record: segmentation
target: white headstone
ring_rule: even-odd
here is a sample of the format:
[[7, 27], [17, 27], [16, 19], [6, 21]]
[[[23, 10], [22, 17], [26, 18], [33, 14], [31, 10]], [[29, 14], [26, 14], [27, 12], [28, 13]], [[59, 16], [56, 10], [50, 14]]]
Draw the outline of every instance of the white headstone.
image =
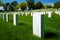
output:
[[21, 12], [22, 17], [24, 14], [24, 12]]
[[3, 21], [4, 19], [4, 13], [3, 15]]
[[6, 22], [8, 22], [9, 18], [9, 14], [7, 12], [6, 17]]
[[[44, 34], [43, 33], [43, 28], [44, 22], [43, 24], [44, 19], [41, 13], [34, 13], [33, 16], [33, 34], [41, 38]], [[43, 20], [42, 21], [42, 19], [43, 19]]]
[[26, 17], [28, 14], [26, 11], [25, 13]]
[[33, 12], [31, 12], [31, 16], [33, 16]]
[[54, 12], [57, 14], [59, 14], [59, 12], [57, 11]]
[[60, 16], [60, 12], [59, 10], [59, 14]]
[[41, 12], [45, 15], [47, 13], [45, 12]]
[[16, 25], [17, 25], [17, 14], [15, 12], [13, 15], [13, 24]]
[[48, 11], [46, 11], [45, 14], [48, 14]]
[[52, 12], [48, 12], [48, 17], [51, 18]]
[[20, 12], [17, 12], [18, 15], [20, 15]]

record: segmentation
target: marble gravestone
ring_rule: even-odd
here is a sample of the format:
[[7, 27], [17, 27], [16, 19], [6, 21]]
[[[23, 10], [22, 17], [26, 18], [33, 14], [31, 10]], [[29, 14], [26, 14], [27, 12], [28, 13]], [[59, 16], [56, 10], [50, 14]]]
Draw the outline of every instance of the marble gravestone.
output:
[[33, 34], [41, 38], [42, 37], [44, 36], [44, 32], [43, 34], [44, 30], [44, 26], [43, 28], [44, 24], [44, 15], [41, 13], [37, 13], [39, 12], [33, 14]]

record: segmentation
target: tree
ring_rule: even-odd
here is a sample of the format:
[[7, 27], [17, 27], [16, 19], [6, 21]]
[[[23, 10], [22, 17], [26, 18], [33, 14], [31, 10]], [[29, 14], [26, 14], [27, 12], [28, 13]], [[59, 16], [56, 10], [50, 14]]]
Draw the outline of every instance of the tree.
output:
[[4, 8], [5, 8], [6, 11], [16, 11], [18, 9], [17, 6], [18, 5], [17, 1], [14, 1], [10, 3], [9, 2], [5, 4]]
[[10, 4], [11, 3], [7, 2], [4, 7], [5, 11], [9, 11], [10, 9], [9, 8]]
[[17, 6], [18, 5], [17, 1], [13, 1], [12, 3], [11, 1], [10, 10], [13, 11], [14, 11], [18, 9]]
[[40, 1], [36, 3], [35, 6], [36, 9], [39, 9], [43, 7], [43, 5]]
[[51, 5], [45, 5], [44, 8], [53, 8], [53, 6]]
[[55, 4], [54, 2], [54, 8], [60, 8], [60, 2], [56, 2]]
[[27, 2], [27, 3], [29, 10], [34, 9], [34, 0], [26, 0]]
[[26, 3], [22, 2], [21, 4], [20, 2], [20, 7], [23, 11], [27, 8]]

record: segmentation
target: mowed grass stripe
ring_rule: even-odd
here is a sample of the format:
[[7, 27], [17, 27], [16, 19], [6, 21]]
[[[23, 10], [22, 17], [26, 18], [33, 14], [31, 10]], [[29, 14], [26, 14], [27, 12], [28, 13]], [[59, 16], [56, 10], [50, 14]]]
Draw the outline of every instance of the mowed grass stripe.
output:
[[39, 40], [41, 39], [33, 35], [32, 30], [32, 17], [28, 15], [29, 16], [18, 16], [18, 25], [17, 26], [13, 26], [13, 16], [11, 15], [10, 14], [9, 19], [10, 19], [8, 23], [6, 21], [0, 20], [0, 30], [1, 34], [0, 32], [1, 37], [0, 35], [0, 40]]
[[[9, 18], [9, 22], [7, 24], [7, 22], [0, 19], [0, 40], [39, 40], [41, 39], [37, 37], [32, 34], [32, 17], [30, 15], [26, 16], [25, 15], [23, 16], [19, 16], [18, 14], [18, 22], [17, 26], [13, 26], [13, 15], [10, 15]], [[60, 28], [60, 16], [54, 13], [53, 14], [51, 18], [48, 18], [48, 15], [45, 15], [44, 18], [44, 29], [45, 35], [49, 33], [51, 33], [53, 33], [51, 34], [51, 37], [47, 38], [49, 37], [43, 39], [46, 40], [60, 40], [60, 30], [59, 32]], [[54, 34], [56, 35], [52, 35], [53, 34]], [[50, 35], [50, 34], [49, 34], [49, 35]]]

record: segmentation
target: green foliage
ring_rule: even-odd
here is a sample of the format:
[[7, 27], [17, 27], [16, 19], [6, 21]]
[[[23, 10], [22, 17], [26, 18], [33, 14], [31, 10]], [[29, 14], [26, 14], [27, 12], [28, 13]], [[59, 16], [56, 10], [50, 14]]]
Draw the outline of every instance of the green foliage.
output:
[[[48, 18], [48, 15], [46, 15], [44, 16], [44, 28], [46, 29], [44, 31], [45, 31], [45, 33], [49, 32], [50, 34], [47, 36], [47, 38], [45, 38], [45, 40], [60, 40], [60, 31], [59, 31], [60, 29], [59, 28], [60, 28], [60, 16], [54, 13], [53, 13], [51, 18]], [[50, 37], [48, 37], [50, 35]], [[51, 34], [52, 31], [52, 34]], [[53, 34], [53, 33], [55, 33]], [[53, 34], [53, 35], [52, 34]], [[54, 34], [55, 34], [55, 35]]]
[[43, 7], [43, 5], [40, 1], [36, 3], [35, 6], [36, 9], [39, 9]]
[[25, 0], [27, 1], [27, 5], [29, 9], [29, 10], [34, 9], [34, 0]]
[[54, 2], [54, 8], [60, 8], [60, 2], [56, 2], [55, 4]]
[[13, 11], [17, 10], [16, 6], [18, 5], [17, 1], [13, 1], [12, 3], [11, 1], [10, 10]]
[[45, 5], [44, 8], [53, 8], [52, 5]]
[[26, 3], [22, 2], [21, 4], [20, 2], [20, 8], [24, 11], [27, 7]]
[[5, 11], [9, 10], [8, 6], [11, 4], [8, 2], [7, 2], [4, 7]]
[[14, 1], [10, 3], [9, 2], [5, 4], [4, 9], [5, 7], [5, 11], [16, 11], [18, 9], [17, 5], [18, 5], [17, 1]]

